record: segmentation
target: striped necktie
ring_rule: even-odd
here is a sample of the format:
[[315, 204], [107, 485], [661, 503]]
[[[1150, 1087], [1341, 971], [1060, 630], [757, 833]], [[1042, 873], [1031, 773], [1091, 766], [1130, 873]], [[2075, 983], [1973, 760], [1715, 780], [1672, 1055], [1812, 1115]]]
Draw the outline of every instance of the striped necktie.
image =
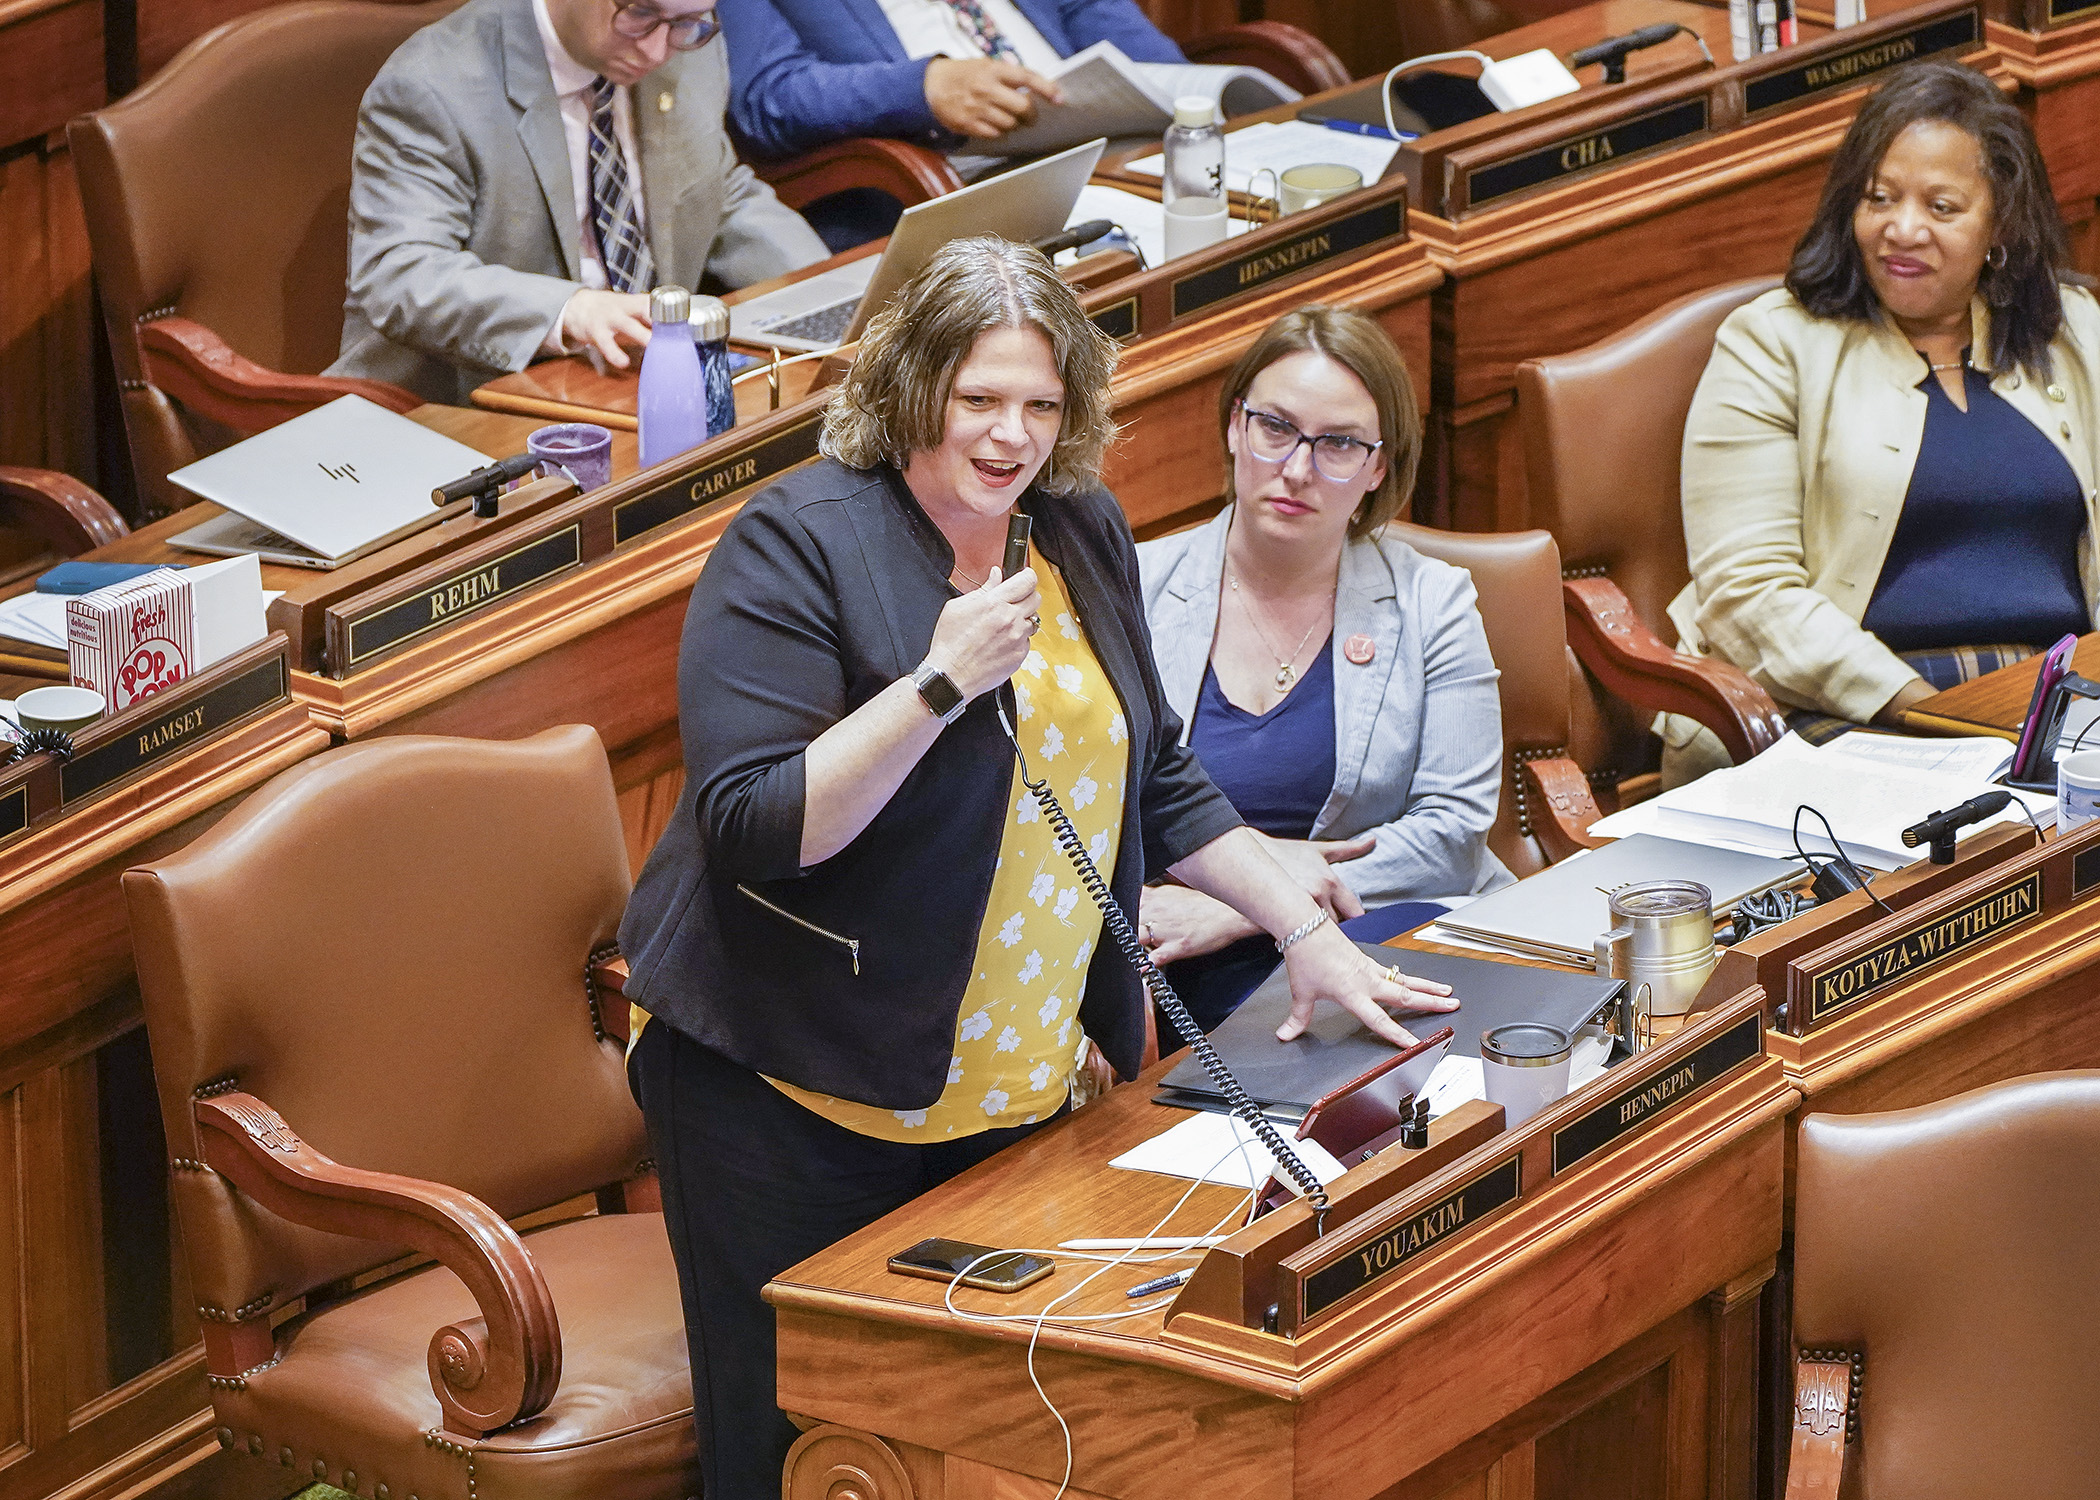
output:
[[646, 294], [654, 285], [653, 259], [636, 208], [628, 164], [619, 146], [614, 127], [614, 85], [601, 75], [589, 86], [590, 122], [588, 153], [592, 223], [611, 290]]
[[964, 32], [989, 58], [1018, 63], [1020, 59], [1016, 49], [985, 13], [979, 0], [945, 0], [956, 14]]

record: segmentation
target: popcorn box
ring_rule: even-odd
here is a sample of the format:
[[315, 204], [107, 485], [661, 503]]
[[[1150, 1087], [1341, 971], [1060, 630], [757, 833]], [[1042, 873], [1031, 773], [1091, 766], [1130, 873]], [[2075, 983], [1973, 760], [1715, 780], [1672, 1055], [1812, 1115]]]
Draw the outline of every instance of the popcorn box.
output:
[[265, 628], [258, 558], [249, 555], [197, 568], [165, 569], [69, 600], [65, 611], [72, 683], [102, 693], [112, 714], [171, 687], [263, 637]]

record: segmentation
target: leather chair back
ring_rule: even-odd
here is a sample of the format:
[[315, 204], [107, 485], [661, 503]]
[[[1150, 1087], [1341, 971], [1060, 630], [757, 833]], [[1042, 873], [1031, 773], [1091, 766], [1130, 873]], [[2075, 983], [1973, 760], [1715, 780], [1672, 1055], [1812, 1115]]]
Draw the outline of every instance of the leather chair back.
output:
[[2100, 1465], [2100, 1220], [2100, 1071], [2043, 1074], [1995, 1085], [1924, 1107], [1868, 1115], [1810, 1115], [1799, 1128], [1793, 1332], [1800, 1348], [1864, 1351], [1857, 1458], [1866, 1497], [1960, 1496], [1967, 1500], [2068, 1500], [2093, 1494]]
[[1469, 47], [1480, 41], [1580, 6], [1588, 0], [1394, 0], [1392, 14], [1398, 49], [1394, 61]]
[[314, 1148], [346, 1164], [462, 1188], [509, 1219], [636, 1175], [646, 1152], [640, 1115], [627, 1089], [621, 1045], [607, 1036], [584, 976], [589, 954], [613, 943], [631, 883], [611, 774], [595, 730], [569, 725], [514, 743], [401, 735], [327, 751], [280, 774], [185, 850], [123, 876], [191, 1279], [200, 1304], [228, 1312], [276, 1306], [393, 1258], [386, 1247], [296, 1227], [261, 1210], [214, 1173], [190, 1165], [201, 1159], [192, 1098], [228, 1083], [267, 1102]]
[[345, 298], [352, 147], [361, 97], [385, 60], [410, 34], [454, 9], [459, 0], [392, 5], [371, 0], [299, 0], [238, 17], [197, 38], [148, 83], [122, 100], [74, 121], [69, 133], [135, 466], [150, 491], [164, 474], [224, 441], [222, 435], [192, 433], [166, 395], [146, 382], [137, 326], [155, 317], [178, 315], [210, 328], [240, 355], [272, 370], [315, 375], [338, 354]]
[[1499, 691], [1504, 743], [1503, 777], [1498, 815], [1488, 837], [1489, 846], [1518, 877], [1538, 872], [1552, 861], [1532, 831], [1528, 808], [1519, 792], [1516, 769], [1526, 758], [1567, 754], [1570, 716], [1570, 658], [1560, 599], [1560, 556], [1552, 535], [1542, 530], [1507, 533], [1460, 533], [1393, 521], [1387, 529], [1421, 553], [1465, 569], [1472, 575], [1492, 656], [1500, 672]]

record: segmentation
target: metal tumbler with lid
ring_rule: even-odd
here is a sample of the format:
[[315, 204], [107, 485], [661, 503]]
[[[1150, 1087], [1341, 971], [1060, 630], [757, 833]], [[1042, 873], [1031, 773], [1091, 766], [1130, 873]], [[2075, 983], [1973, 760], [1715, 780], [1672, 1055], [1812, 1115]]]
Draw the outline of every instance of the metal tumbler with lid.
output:
[[1627, 884], [1609, 895], [1609, 911], [1613, 926], [1596, 939], [1595, 966], [1598, 974], [1627, 979], [1630, 992], [1645, 984], [1650, 988], [1649, 1010], [1656, 1017], [1684, 1016], [1716, 965], [1711, 890], [1696, 881], [1666, 879]]
[[730, 328], [730, 311], [722, 299], [697, 293], [691, 299], [689, 322], [699, 357], [705, 396], [708, 438], [718, 437], [736, 425], [736, 411], [727, 344]]
[[1558, 1026], [1537, 1022], [1519, 1022], [1484, 1031], [1480, 1042], [1486, 1100], [1504, 1107], [1506, 1128], [1513, 1129], [1567, 1093], [1572, 1063], [1572, 1038]]

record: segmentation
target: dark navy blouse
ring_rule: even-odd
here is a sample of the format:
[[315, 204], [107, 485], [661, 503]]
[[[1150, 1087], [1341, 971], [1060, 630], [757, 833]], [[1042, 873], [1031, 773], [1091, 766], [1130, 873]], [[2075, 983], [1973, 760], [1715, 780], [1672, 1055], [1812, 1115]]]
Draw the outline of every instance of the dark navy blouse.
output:
[[1929, 402], [1922, 443], [1898, 525], [1862, 624], [1896, 652], [1981, 644], [2022, 643], [2038, 647], [2091, 628], [2079, 575], [2078, 548], [2088, 517], [2075, 472], [2056, 446], [2015, 408], [1990, 389], [1988, 375], [1964, 366], [1968, 411], [1961, 411], [1930, 372], [1920, 384]]
[[1331, 636], [1286, 697], [1266, 714], [1256, 715], [1231, 703], [1207, 665], [1191, 728], [1190, 744], [1212, 779], [1248, 824], [1273, 837], [1301, 840], [1309, 838], [1319, 812], [1333, 789], [1336, 768], [1334, 679]]

